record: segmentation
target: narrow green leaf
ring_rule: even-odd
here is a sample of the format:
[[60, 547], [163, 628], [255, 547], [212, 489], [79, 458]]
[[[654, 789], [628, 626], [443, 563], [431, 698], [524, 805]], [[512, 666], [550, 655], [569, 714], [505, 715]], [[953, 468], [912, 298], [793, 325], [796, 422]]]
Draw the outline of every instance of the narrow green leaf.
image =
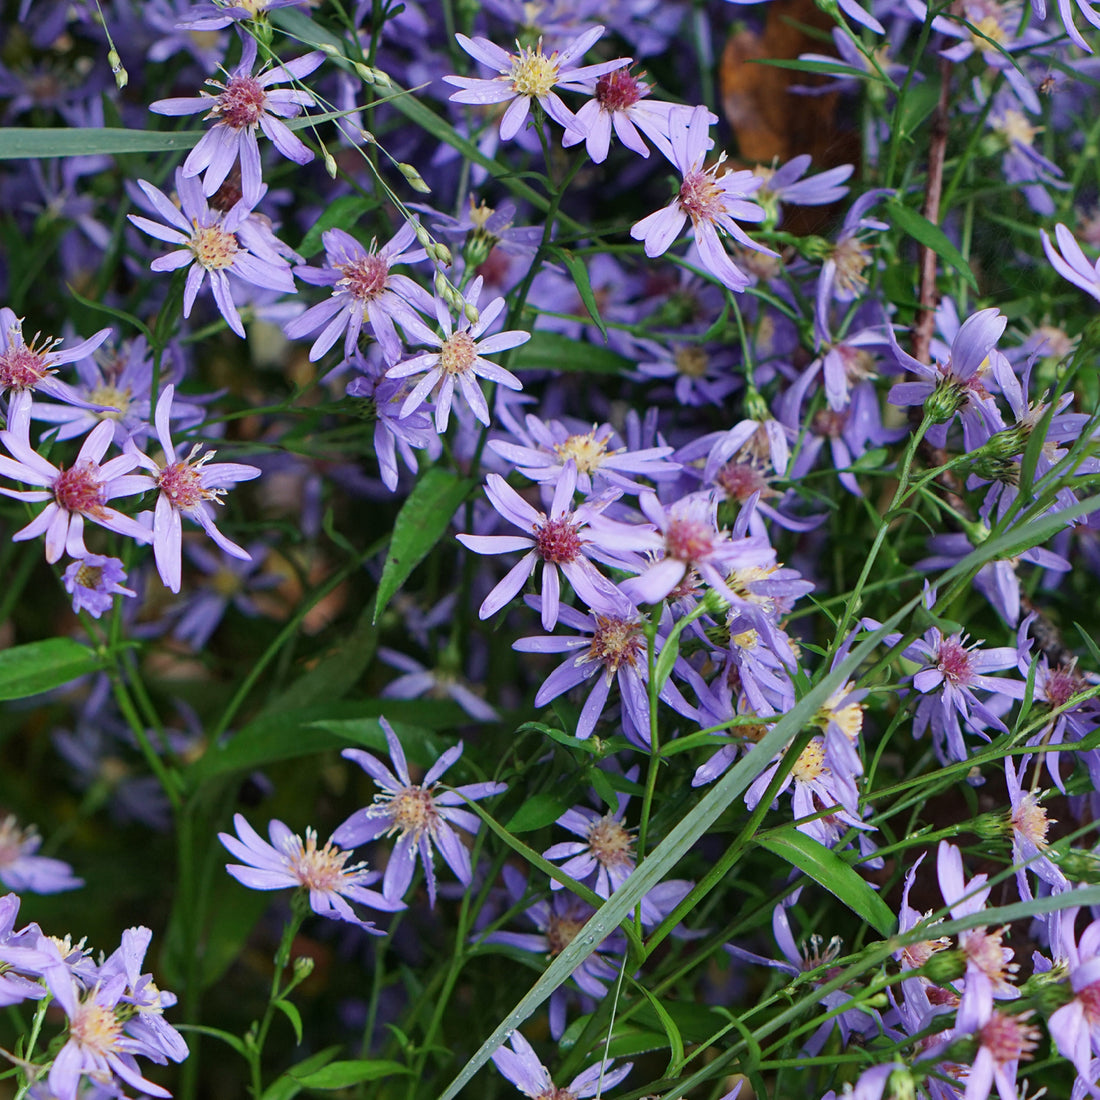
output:
[[684, 1042], [679, 1030], [672, 1017], [658, 998], [641, 983], [631, 978], [631, 986], [645, 998], [651, 1010], [656, 1016], [668, 1039], [670, 1050], [669, 1064], [665, 1072], [665, 1076], [671, 1076], [674, 1068], [683, 1062], [684, 1054]]
[[837, 62], [753, 58], [749, 61], [755, 64], [760, 64], [808, 73], [842, 76], [871, 79], [893, 88], [897, 88], [891, 81], [872, 69], [863, 69]]
[[812, 878], [885, 937], [892, 934], [896, 920], [895, 915], [878, 894], [852, 867], [835, 853], [793, 826], [788, 826], [761, 834], [756, 840], [760, 845]]
[[274, 1006], [286, 1015], [290, 1021], [296, 1037], [296, 1043], [300, 1045], [303, 1037], [301, 1016], [299, 1011], [293, 1003], [281, 998], [273, 1002]]
[[0, 650], [0, 700], [25, 698], [63, 685], [77, 678], [100, 670], [105, 664], [104, 658], [90, 648], [67, 638], [53, 638]]
[[926, 247], [930, 249], [960, 274], [975, 293], [979, 292], [977, 281], [967, 260], [939, 227], [935, 225], [919, 213], [897, 202], [891, 202], [886, 208], [887, 219], [892, 221], [900, 228]]
[[216, 1038], [228, 1045], [244, 1058], [248, 1059], [248, 1051], [243, 1041], [235, 1035], [220, 1029], [204, 1025], [180, 1023], [175, 1025], [177, 1029], [183, 1032], [192, 1032], [209, 1036]]
[[392, 597], [398, 592], [414, 569], [442, 537], [456, 511], [476, 485], [472, 480], [459, 478], [440, 467], [432, 467], [423, 474], [402, 507], [396, 521], [378, 589], [373, 622], [377, 621]]
[[345, 1088], [359, 1083], [387, 1077], [412, 1073], [409, 1068], [397, 1062], [384, 1060], [350, 1060], [333, 1062], [319, 1069], [301, 1074], [297, 1072], [299, 1067], [295, 1067], [287, 1072], [303, 1086], [311, 1089], [332, 1090]]
[[535, 370], [570, 371], [598, 374], [621, 375], [631, 370], [634, 366], [628, 359], [606, 348], [584, 342], [580, 342], [558, 333], [541, 330], [536, 330], [529, 341], [518, 348], [510, 365], [511, 369], [520, 371]]
[[307, 258], [317, 253], [322, 247], [322, 234], [329, 229], [336, 228], [346, 231], [350, 231], [363, 214], [379, 205], [378, 199], [357, 195], [345, 195], [337, 198], [325, 208], [318, 219], [307, 231], [297, 251]]
[[512, 833], [528, 832], [552, 824], [571, 806], [570, 801], [548, 793], [538, 793], [527, 799], [505, 826]]
[[[264, 1091], [262, 1100], [292, 1100], [303, 1090], [301, 1082], [290, 1076], [288, 1072], [277, 1079]], [[292, 1069], [302, 1076], [306, 1076], [329, 1063], [342, 1048], [338, 1045], [333, 1045], [302, 1061]]]
[[581, 299], [582, 304], [601, 333], [606, 343], [608, 339], [608, 333], [599, 311], [594, 292], [591, 285], [587, 267], [582, 258], [563, 248], [556, 248], [551, 250], [553, 257], [560, 260], [570, 273]]

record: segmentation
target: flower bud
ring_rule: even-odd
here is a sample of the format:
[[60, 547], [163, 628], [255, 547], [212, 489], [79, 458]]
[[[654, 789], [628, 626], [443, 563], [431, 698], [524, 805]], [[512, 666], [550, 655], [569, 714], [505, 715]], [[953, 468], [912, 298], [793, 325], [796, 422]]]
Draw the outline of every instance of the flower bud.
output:
[[300, 981], [304, 980], [313, 972], [315, 961], [311, 956], [299, 956], [294, 959], [293, 966], [293, 973], [295, 984]]
[[398, 162], [397, 167], [403, 176], [413, 189], [419, 193], [424, 194], [431, 194], [431, 189], [425, 182], [418, 171], [413, 165], [403, 162]]
[[931, 395], [926, 400], [924, 406], [925, 413], [932, 424], [943, 424], [950, 421], [967, 400], [967, 393], [965, 388], [957, 383], [945, 379], [938, 384]]
[[471, 324], [476, 324], [480, 318], [480, 313], [476, 306], [472, 303], [467, 301], [463, 305], [463, 312]]
[[356, 73], [364, 83], [370, 85], [375, 83], [374, 70], [369, 66], [361, 62], [354, 62], [353, 67]]
[[108, 62], [117, 86], [120, 91], [125, 88], [128, 82], [128, 75], [127, 71], [122, 64], [118, 53], [113, 46], [108, 53]]
[[965, 974], [967, 963], [967, 956], [962, 950], [956, 949], [935, 952], [919, 969], [919, 973], [937, 985], [942, 985], [956, 981]]

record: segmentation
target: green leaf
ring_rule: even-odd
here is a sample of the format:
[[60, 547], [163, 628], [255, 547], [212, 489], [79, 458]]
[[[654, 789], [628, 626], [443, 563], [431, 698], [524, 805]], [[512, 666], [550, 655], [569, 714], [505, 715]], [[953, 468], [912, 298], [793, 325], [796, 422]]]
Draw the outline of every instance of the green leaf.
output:
[[[192, 789], [216, 776], [263, 767], [276, 762], [344, 748], [350, 744], [368, 748], [385, 748], [385, 737], [376, 716], [402, 713], [408, 709], [398, 705], [405, 701], [385, 699], [351, 703], [332, 703], [263, 714], [223, 743], [211, 748], [184, 772], [184, 778]], [[425, 732], [396, 720], [392, 723], [404, 743], [414, 741]]]
[[755, 64], [760, 64], [808, 73], [843, 76], [869, 79], [877, 81], [891, 87], [896, 88], [892, 81], [872, 69], [863, 69], [837, 62], [753, 58], [749, 61]]
[[89, 647], [67, 638], [53, 638], [0, 650], [0, 700], [20, 699], [62, 686], [79, 677], [98, 671], [105, 666], [105, 659]]
[[[407, 758], [419, 767], [429, 768], [452, 743], [425, 729], [399, 721], [390, 722], [397, 734]], [[388, 755], [388, 744], [383, 730], [379, 722], [373, 719], [352, 719], [348, 720], [324, 720], [312, 723], [313, 728], [325, 730], [344, 740]], [[393, 700], [379, 700], [380, 707], [389, 716]]]
[[304, 1087], [312, 1089], [331, 1090], [346, 1088], [358, 1083], [401, 1074], [409, 1074], [413, 1071], [398, 1062], [383, 1060], [351, 1060], [333, 1062], [319, 1069], [300, 1074], [296, 1071], [301, 1067], [295, 1067], [287, 1072]]
[[607, 329], [600, 315], [596, 299], [590, 281], [587, 267], [582, 258], [564, 248], [553, 248], [550, 253], [565, 265], [577, 288], [582, 304], [601, 333], [606, 343], [608, 339]]
[[390, 600], [399, 590], [414, 569], [442, 537], [456, 511], [465, 500], [476, 483], [471, 480], [459, 478], [440, 467], [432, 467], [421, 476], [397, 517], [377, 593], [373, 622], [376, 622]]
[[295, 1071], [301, 1076], [305, 1076], [319, 1069], [329, 1063], [342, 1048], [338, 1045], [333, 1045], [304, 1060], [276, 1080], [264, 1091], [262, 1100], [293, 1100], [302, 1090], [302, 1082], [289, 1075]]
[[505, 826], [512, 834], [532, 831], [553, 823], [571, 806], [570, 801], [549, 793], [538, 793], [527, 799]]
[[793, 826], [786, 826], [760, 835], [756, 841], [764, 848], [811, 877], [885, 937], [893, 933], [897, 918], [879, 895], [852, 867], [835, 853]]
[[890, 202], [886, 208], [887, 219], [892, 221], [900, 228], [926, 247], [930, 249], [960, 274], [975, 293], [979, 292], [978, 283], [966, 259], [939, 227], [935, 225], [919, 213], [897, 202]]
[[683, 1063], [684, 1053], [684, 1043], [680, 1032], [672, 1017], [658, 998], [641, 983], [633, 979], [629, 979], [632, 987], [640, 993], [646, 999], [649, 1007], [656, 1016], [668, 1039], [670, 1050], [670, 1060], [664, 1076], [671, 1077], [675, 1067]]
[[514, 359], [510, 363], [511, 369], [520, 371], [533, 370], [572, 371], [598, 374], [621, 375], [633, 369], [631, 361], [607, 348], [574, 340], [559, 333], [536, 330], [529, 341], [517, 349]]
[[297, 1044], [300, 1045], [302, 1041], [302, 1022], [299, 1010], [294, 1004], [284, 999], [280, 998], [273, 1002], [274, 1007], [278, 1009], [285, 1014], [290, 1021], [294, 1030]]
[[175, 1025], [177, 1029], [183, 1032], [193, 1032], [214, 1037], [228, 1045], [244, 1058], [248, 1058], [248, 1051], [243, 1041], [235, 1035], [226, 1031], [209, 1026], [193, 1024], [179, 1023]]
[[307, 231], [297, 251], [307, 258], [317, 253], [322, 248], [322, 234], [327, 230], [333, 228], [350, 231], [364, 213], [377, 207], [379, 203], [377, 199], [358, 195], [345, 195], [337, 198], [325, 208], [318, 219]]

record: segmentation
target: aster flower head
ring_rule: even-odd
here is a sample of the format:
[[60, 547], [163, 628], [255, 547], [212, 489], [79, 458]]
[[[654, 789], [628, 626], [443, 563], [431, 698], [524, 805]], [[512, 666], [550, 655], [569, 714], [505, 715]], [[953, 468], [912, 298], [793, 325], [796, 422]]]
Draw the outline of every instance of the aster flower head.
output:
[[171, 408], [175, 392], [174, 385], [165, 388], [157, 405], [155, 420], [156, 431], [163, 451], [163, 460], [160, 464], [143, 453], [135, 455], [140, 464], [152, 473], [152, 478], [143, 478], [146, 488], [159, 490], [153, 518], [153, 542], [155, 559], [162, 581], [173, 592], [179, 592], [181, 576], [182, 515], [186, 516], [201, 527], [224, 552], [248, 561], [249, 553], [222, 534], [214, 524], [212, 504], [220, 504], [227, 489], [239, 482], [257, 477], [261, 472], [257, 467], [236, 463], [210, 463], [217, 453], [213, 449], [203, 453], [201, 444], [193, 444], [186, 457], [179, 457], [170, 435]]
[[689, 218], [703, 265], [718, 281], [737, 293], [749, 286], [750, 278], [736, 266], [725, 250], [721, 237], [728, 236], [745, 248], [773, 255], [772, 251], [756, 243], [741, 229], [736, 220], [759, 222], [766, 216], [763, 208], [747, 199], [764, 182], [747, 170], [718, 173], [724, 161], [724, 154], [711, 168], [704, 168], [705, 156], [712, 143], [709, 136], [710, 112], [701, 104], [688, 114], [687, 109], [674, 110], [669, 116], [671, 160], [684, 177], [677, 195], [671, 204], [636, 223], [631, 230], [631, 237], [644, 242], [646, 255], [651, 258], [663, 255], [680, 234]]
[[176, 172], [176, 188], [180, 201], [179, 208], [160, 190], [143, 180], [137, 182], [147, 200], [166, 225], [132, 213], [128, 218], [135, 226], [156, 239], [180, 246], [177, 250], [155, 259], [150, 266], [152, 271], [165, 272], [189, 267], [183, 296], [183, 316], [189, 317], [199, 291], [208, 278], [218, 309], [232, 330], [243, 339], [245, 330], [233, 298], [231, 276], [257, 287], [294, 294], [295, 287], [289, 263], [271, 246], [268, 233], [250, 219], [252, 208], [243, 198], [225, 213], [209, 207], [196, 179]]
[[0, 475], [43, 488], [30, 490], [0, 489], [0, 494], [31, 502], [48, 501], [46, 508], [12, 537], [14, 542], [45, 535], [46, 558], [51, 564], [59, 560], [64, 552], [78, 559], [88, 555], [83, 539], [84, 523], [88, 520], [142, 543], [150, 541], [149, 533], [139, 522], [109, 506], [109, 500], [145, 491], [146, 478], [128, 473], [141, 461], [136, 453], [119, 455], [101, 464], [113, 435], [113, 424], [103, 421], [87, 437], [71, 467], [54, 466], [36, 453], [29, 443], [30, 401], [13, 401], [9, 411], [9, 427], [0, 433], [0, 442], [13, 458], [0, 456]]
[[574, 115], [553, 90], [554, 86], [573, 85], [591, 78], [598, 78], [630, 64], [632, 59], [626, 58], [585, 66], [574, 64], [604, 35], [604, 26], [593, 26], [567, 44], [562, 51], [544, 55], [541, 37], [534, 48], [517, 45], [515, 53], [510, 53], [485, 38], [456, 34], [457, 41], [465, 52], [500, 75], [490, 79], [446, 76], [443, 81], [460, 88], [449, 97], [452, 102], [472, 104], [509, 104], [500, 121], [500, 140], [509, 140], [519, 132], [530, 112], [532, 98], [536, 101], [550, 118], [567, 129], [575, 125]]
[[68, 565], [62, 578], [63, 584], [72, 597], [73, 612], [85, 610], [96, 619], [113, 607], [115, 595], [135, 597], [136, 593], [120, 584], [128, 577], [119, 558], [90, 554]]
[[506, 791], [506, 784], [491, 782], [477, 783], [437, 792], [438, 780], [462, 755], [462, 742], [445, 751], [418, 784], [412, 781], [403, 749], [390, 723], [381, 718], [394, 771], [370, 754], [358, 749], [344, 749], [343, 756], [358, 763], [380, 789], [372, 805], [355, 812], [333, 834], [333, 842], [352, 848], [384, 835], [397, 837], [385, 870], [383, 894], [392, 901], [401, 901], [410, 886], [418, 855], [423, 866], [431, 905], [435, 904], [437, 886], [432, 852], [437, 849], [464, 887], [470, 885], [473, 873], [468, 852], [455, 829], [476, 833], [481, 823], [475, 815], [462, 808], [466, 800], [480, 800]]
[[257, 129], [261, 130], [284, 156], [301, 166], [313, 159], [313, 154], [281, 119], [297, 117], [304, 106], [313, 106], [313, 96], [305, 89], [273, 89], [272, 85], [301, 79], [314, 71], [324, 59], [324, 53], [316, 51], [255, 75], [251, 74], [257, 57], [256, 39], [245, 34], [241, 61], [225, 83], [214, 80], [206, 82], [219, 91], [214, 95], [204, 92], [198, 97], [159, 99], [150, 105], [150, 110], [164, 115], [177, 116], [206, 112], [205, 118], [217, 120], [190, 152], [182, 168], [184, 177], [195, 177], [204, 171], [203, 192], [208, 198], [216, 193], [239, 158], [244, 201], [251, 207], [259, 201], [263, 193], [261, 160], [257, 139]]
[[[607, 898], [626, 881], [636, 867], [635, 839], [632, 833], [623, 823], [629, 799], [628, 795], [618, 794], [618, 808], [601, 813], [583, 806], [569, 809], [557, 819], [557, 824], [579, 837], [581, 841], [569, 841], [553, 845], [542, 853], [544, 858], [554, 861], [563, 860], [562, 871], [581, 882], [588, 880], [592, 888], [600, 897]], [[654, 914], [652, 910], [647, 913], [643, 899], [643, 920], [651, 924]], [[627, 775], [628, 779], [636, 778], [637, 770], [633, 769]], [[561, 889], [561, 884], [555, 880], [551, 883], [552, 889]]]
[[[417, 318], [411, 317], [404, 324], [406, 335], [412, 340], [438, 348], [395, 365], [386, 372], [389, 378], [404, 379], [426, 372], [405, 398], [400, 411], [402, 417], [408, 416], [421, 407], [430, 394], [435, 393], [435, 424], [439, 434], [446, 430], [456, 386], [478, 420], [487, 427], [490, 423], [488, 405], [476, 379], [480, 377], [517, 391], [522, 389], [522, 383], [511, 373], [483, 356], [519, 346], [530, 339], [530, 333], [517, 330], [484, 335], [504, 310], [505, 300], [499, 297], [490, 302], [483, 311], [476, 311], [483, 281], [479, 275], [462, 298], [472, 309], [463, 311], [456, 326], [447, 303], [436, 297], [433, 311], [444, 335], [437, 335]], [[469, 321], [470, 312], [479, 319], [475, 322]]]
[[523, 557], [488, 595], [479, 609], [479, 618], [489, 618], [517, 596], [541, 560], [542, 564], [542, 625], [549, 631], [556, 624], [561, 606], [559, 568], [576, 592], [590, 607], [617, 596], [613, 585], [592, 565], [594, 560], [628, 569], [634, 567], [629, 533], [618, 538], [618, 547], [609, 547], [601, 532], [592, 526], [593, 521], [622, 494], [615, 489], [573, 508], [573, 499], [577, 481], [576, 464], [571, 458], [556, 486], [549, 515], [536, 509], [494, 472], [487, 475], [486, 493], [497, 512], [528, 534], [520, 536], [484, 536], [460, 533], [458, 540], [475, 553], [490, 554], [526, 551]]
[[67, 348], [60, 349], [61, 339], [44, 338], [37, 333], [28, 346], [22, 331], [23, 319], [17, 317], [9, 307], [0, 309], [0, 391], [11, 400], [29, 400], [32, 391], [84, 409], [101, 409], [105, 406], [88, 402], [73, 388], [55, 377], [57, 366], [75, 362], [89, 355], [111, 335], [111, 328], [104, 328], [86, 340]]
[[219, 840], [242, 864], [226, 864], [228, 873], [249, 889], [266, 890], [301, 888], [308, 891], [311, 910], [318, 915], [357, 924], [373, 934], [383, 934], [372, 923], [357, 916], [350, 901], [385, 913], [404, 909], [404, 903], [367, 888], [380, 877], [379, 872], [368, 871], [364, 863], [346, 865], [350, 853], [334, 837], [319, 849], [315, 830], [307, 829], [304, 840], [279, 820], [271, 820], [268, 829], [270, 844], [257, 834], [240, 813], [234, 815], [235, 836], [219, 832]]
[[327, 256], [322, 268], [299, 267], [296, 274], [305, 282], [333, 288], [331, 296], [292, 320], [283, 328], [287, 336], [296, 340], [321, 329], [310, 350], [309, 359], [316, 362], [344, 334], [344, 355], [351, 356], [355, 349], [364, 323], [368, 324], [386, 359], [391, 363], [400, 358], [402, 347], [394, 325], [418, 322], [416, 311], [430, 315], [434, 312], [434, 300], [423, 288], [406, 276], [390, 272], [394, 266], [419, 262], [427, 257], [423, 248], [410, 248], [416, 240], [416, 224], [407, 221], [390, 240], [379, 249], [375, 241], [367, 250], [351, 235], [340, 229], [328, 229], [321, 235]]
[[613, 1069], [614, 1062], [600, 1062], [583, 1071], [565, 1087], [555, 1086], [548, 1070], [541, 1063], [533, 1048], [520, 1032], [514, 1031], [508, 1040], [510, 1044], [499, 1047], [492, 1055], [493, 1064], [521, 1093], [533, 1100], [582, 1100], [599, 1095], [621, 1082], [632, 1069], [632, 1062]]

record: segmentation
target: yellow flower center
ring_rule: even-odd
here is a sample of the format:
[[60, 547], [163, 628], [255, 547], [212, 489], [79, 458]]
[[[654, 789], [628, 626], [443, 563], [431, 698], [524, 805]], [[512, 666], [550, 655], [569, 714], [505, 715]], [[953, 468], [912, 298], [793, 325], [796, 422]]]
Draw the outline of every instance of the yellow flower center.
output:
[[477, 357], [477, 348], [475, 342], [467, 332], [455, 332], [443, 342], [440, 354], [440, 365], [444, 372], [451, 375], [458, 375], [464, 373], [471, 368]]
[[534, 49], [521, 47], [513, 62], [510, 75], [513, 88], [519, 95], [539, 97], [547, 95], [552, 87], [557, 82], [559, 70], [556, 51], [548, 57], [542, 54], [541, 38]]
[[217, 226], [200, 226], [194, 222], [194, 232], [189, 246], [194, 254], [198, 263], [207, 270], [220, 270], [230, 266], [233, 262], [239, 247], [236, 236], [223, 230]]

